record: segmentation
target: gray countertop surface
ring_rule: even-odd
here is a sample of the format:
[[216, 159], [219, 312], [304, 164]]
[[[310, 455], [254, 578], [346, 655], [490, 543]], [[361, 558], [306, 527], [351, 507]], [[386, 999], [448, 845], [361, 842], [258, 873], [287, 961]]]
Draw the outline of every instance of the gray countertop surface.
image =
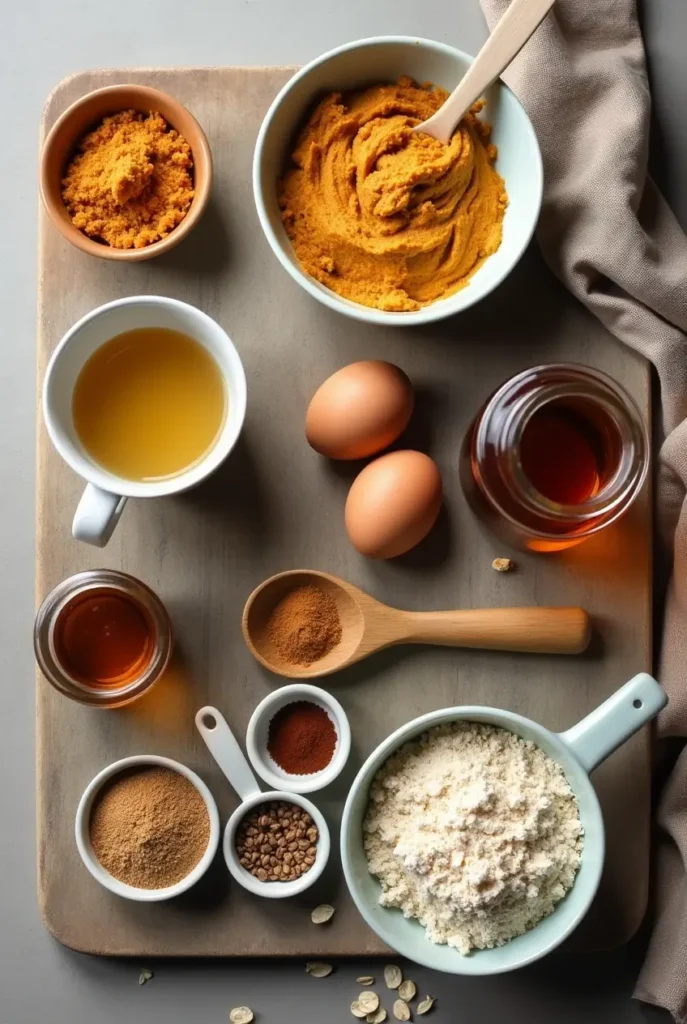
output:
[[[346, 40], [392, 32], [438, 38], [475, 53], [487, 32], [476, 0], [347, 0], [346, 4], [320, 0], [122, 0], [115, 5], [98, 0], [22, 0], [4, 5], [0, 49], [0, 91], [5, 127], [0, 173], [0, 205], [5, 236], [0, 247], [3, 361], [0, 370], [0, 447], [3, 485], [0, 506], [0, 650], [2, 654], [0, 709], [0, 1024], [187, 1024], [226, 1024], [231, 1006], [252, 1005], [259, 1023], [351, 1021], [348, 1006], [357, 993], [356, 975], [380, 972], [378, 963], [345, 962], [324, 982], [306, 977], [299, 961], [169, 962], [152, 964], [156, 976], [144, 987], [138, 987], [139, 963], [106, 961], [72, 953], [51, 939], [41, 923], [36, 902], [34, 835], [34, 667], [30, 639], [33, 614], [33, 553], [35, 408], [36, 174], [40, 112], [47, 93], [64, 76], [89, 67], [124, 66], [257, 65], [301, 63]], [[491, 1021], [626, 1024], [668, 1018], [631, 1000], [632, 985], [642, 959], [645, 936], [640, 934], [627, 948], [608, 954], [554, 957], [521, 972], [488, 980], [453, 978], [408, 966], [408, 974], [440, 1000], [432, 1019], [472, 1024]], [[653, 166], [655, 174], [683, 225], [687, 225], [687, 132], [687, 72], [683, 44], [687, 34], [687, 6], [675, 0], [647, 0], [643, 17], [654, 96]]]

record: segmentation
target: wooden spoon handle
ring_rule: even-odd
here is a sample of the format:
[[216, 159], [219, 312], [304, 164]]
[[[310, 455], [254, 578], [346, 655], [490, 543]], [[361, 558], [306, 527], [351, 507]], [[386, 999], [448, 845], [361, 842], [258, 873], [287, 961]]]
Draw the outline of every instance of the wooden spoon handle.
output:
[[500, 75], [515, 57], [534, 32], [553, 4], [554, 0], [511, 0], [510, 4], [467, 72], [441, 108], [415, 130], [424, 131], [447, 144], [457, 124], [472, 105]]
[[406, 633], [402, 642], [412, 642], [463, 647], [541, 653], [573, 654], [585, 651], [591, 636], [590, 620], [585, 610], [575, 607], [524, 607], [520, 608], [498, 608], [483, 610], [463, 610], [439, 612], [408, 613], [402, 617]]

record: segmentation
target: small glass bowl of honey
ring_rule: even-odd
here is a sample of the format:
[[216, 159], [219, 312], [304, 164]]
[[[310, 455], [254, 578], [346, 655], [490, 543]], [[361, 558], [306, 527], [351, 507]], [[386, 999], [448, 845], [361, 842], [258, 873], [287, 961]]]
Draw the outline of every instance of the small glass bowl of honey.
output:
[[578, 544], [615, 522], [632, 504], [645, 482], [649, 464], [649, 440], [646, 426], [632, 397], [607, 375], [588, 366], [572, 364], [555, 364], [532, 367], [509, 379], [493, 393], [477, 415], [465, 439], [461, 455], [461, 483], [472, 510], [497, 534], [516, 546], [536, 552], [557, 552]]
[[34, 644], [37, 661], [44, 675], [59, 692], [83, 704], [105, 708], [119, 707], [136, 699], [154, 685], [164, 672], [171, 656], [173, 643], [171, 623], [164, 605], [152, 590], [134, 577], [118, 571], [101, 569], [81, 572], [61, 582], [44, 600], [37, 614], [34, 630]]

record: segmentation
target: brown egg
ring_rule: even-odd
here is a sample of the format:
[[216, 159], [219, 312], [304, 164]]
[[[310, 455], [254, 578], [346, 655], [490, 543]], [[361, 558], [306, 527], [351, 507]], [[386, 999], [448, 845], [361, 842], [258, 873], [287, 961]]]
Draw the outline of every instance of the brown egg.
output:
[[434, 461], [424, 454], [413, 450], [403, 450], [386, 454], [367, 465], [355, 479], [350, 489], [345, 508], [345, 524], [351, 542], [360, 553], [369, 557], [384, 559], [393, 558], [411, 549], [426, 536], [436, 521], [442, 501], [442, 484], [440, 472]]
[[405, 428], [412, 413], [414, 399], [411, 382], [404, 372], [391, 363], [374, 360], [365, 360], [345, 366], [327, 379], [312, 397], [306, 416], [305, 432], [308, 442], [317, 452], [330, 458], [347, 460], [363, 458], [382, 450], [393, 442]]

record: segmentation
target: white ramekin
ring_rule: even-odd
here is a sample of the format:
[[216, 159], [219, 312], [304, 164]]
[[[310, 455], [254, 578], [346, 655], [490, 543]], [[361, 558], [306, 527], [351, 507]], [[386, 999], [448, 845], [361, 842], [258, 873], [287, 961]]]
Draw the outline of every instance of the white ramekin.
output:
[[[347, 716], [341, 704], [325, 690], [308, 684], [295, 684], [282, 687], [265, 697], [255, 709], [249, 722], [246, 738], [246, 749], [253, 767], [265, 782], [273, 788], [291, 793], [310, 793], [328, 786], [340, 773], [348, 760], [351, 744], [351, 732]], [[283, 707], [298, 701], [307, 701], [323, 708], [334, 725], [337, 737], [335, 749], [330, 763], [320, 771], [306, 775], [296, 775], [286, 772], [273, 760], [267, 748], [269, 726], [272, 719]]]
[[[131, 900], [143, 902], [155, 902], [167, 900], [179, 895], [189, 889], [204, 875], [214, 858], [219, 844], [220, 824], [217, 806], [207, 786], [197, 774], [181, 763], [165, 757], [154, 755], [134, 755], [115, 762], [97, 774], [83, 793], [77, 809], [75, 827], [76, 842], [82, 861], [92, 876], [102, 885], [117, 895]], [[143, 766], [163, 767], [179, 773], [192, 783], [203, 799], [209, 816], [210, 834], [205, 853], [188, 875], [176, 884], [159, 889], [143, 889], [123, 883], [110, 874], [97, 859], [90, 841], [89, 827], [91, 810], [95, 799], [103, 785], [124, 770]]]
[[[283, 791], [258, 792], [243, 801], [230, 817], [224, 833], [223, 852], [228, 869], [235, 880], [250, 892], [263, 897], [272, 898], [282, 898], [294, 896], [308, 889], [321, 875], [329, 859], [331, 845], [329, 829], [323, 815], [311, 801], [295, 793], [287, 793]], [[241, 865], [235, 847], [235, 838], [237, 829], [244, 817], [257, 806], [272, 801], [281, 801], [298, 805], [311, 816], [319, 832], [314, 863], [310, 869], [295, 880], [287, 882], [264, 882], [255, 877]]]

